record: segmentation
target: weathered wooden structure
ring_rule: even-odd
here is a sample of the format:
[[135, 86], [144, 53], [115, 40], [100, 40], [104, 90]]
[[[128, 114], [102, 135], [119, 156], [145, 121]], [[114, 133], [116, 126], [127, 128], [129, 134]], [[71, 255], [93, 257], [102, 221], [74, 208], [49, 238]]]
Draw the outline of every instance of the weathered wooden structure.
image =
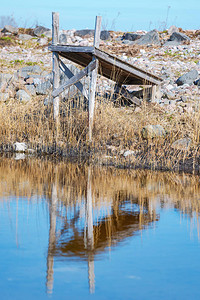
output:
[[[141, 104], [140, 100], [131, 97], [121, 85], [142, 85], [151, 86], [151, 90], [152, 98], [154, 98], [155, 88], [163, 81], [158, 77], [152, 74], [124, 61], [113, 55], [107, 53], [99, 49], [101, 25], [101, 17], [97, 15], [96, 20], [94, 39], [94, 47], [72, 46], [59, 44], [59, 17], [58, 13], [52, 13], [52, 45], [48, 47], [53, 53], [53, 91], [52, 95], [54, 98], [54, 119], [57, 120], [59, 116], [59, 94], [72, 85], [75, 85], [89, 101], [89, 139], [92, 140], [92, 132], [95, 101], [95, 96], [97, 76], [98, 74], [103, 76], [116, 82], [116, 85], [121, 88], [119, 90], [133, 103], [137, 105]], [[85, 68], [75, 75], [74, 75], [59, 58], [63, 57]], [[59, 86], [59, 65], [69, 79], [65, 84]], [[84, 76], [90, 76], [90, 83], [89, 94], [84, 88], [80, 81]]]

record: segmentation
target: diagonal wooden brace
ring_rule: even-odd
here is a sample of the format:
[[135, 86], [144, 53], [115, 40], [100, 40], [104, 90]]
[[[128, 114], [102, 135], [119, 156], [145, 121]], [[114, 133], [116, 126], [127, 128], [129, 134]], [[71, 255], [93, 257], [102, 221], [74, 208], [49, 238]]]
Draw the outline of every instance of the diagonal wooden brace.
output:
[[[69, 79], [73, 77], [74, 75], [69, 68], [65, 65], [61, 59], [59, 60], [60, 64], [60, 68]], [[88, 101], [88, 95], [86, 90], [81, 82], [78, 82], [74, 84], [77, 88], [83, 95]]]
[[56, 97], [67, 88], [71, 87], [70, 86], [75, 84], [85, 76], [91, 73], [96, 67], [96, 60], [92, 61], [91, 61], [88, 66], [72, 77], [64, 84], [62, 85], [58, 88], [53, 91], [52, 94], [53, 97]]

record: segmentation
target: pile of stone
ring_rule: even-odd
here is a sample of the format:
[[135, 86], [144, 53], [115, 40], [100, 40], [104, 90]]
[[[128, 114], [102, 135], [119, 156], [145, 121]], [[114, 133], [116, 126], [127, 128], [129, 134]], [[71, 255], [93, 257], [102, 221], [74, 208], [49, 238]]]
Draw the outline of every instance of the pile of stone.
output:
[[[155, 105], [158, 105], [167, 112], [191, 113], [199, 109], [200, 97], [200, 51], [200, 31], [184, 31], [172, 25], [167, 31], [160, 32], [153, 30], [148, 32], [144, 31], [128, 32], [117, 32], [105, 30], [101, 32], [101, 38], [100, 47], [105, 50], [112, 53], [135, 66], [148, 71], [162, 78], [163, 82], [159, 90], [156, 94]], [[12, 98], [21, 101], [30, 101], [31, 97], [38, 95], [46, 97], [51, 94], [52, 86], [52, 81], [51, 64], [52, 58], [51, 54], [48, 50], [48, 46], [52, 33], [50, 29], [40, 26], [38, 26], [30, 32], [32, 34], [21, 34], [18, 28], [10, 26], [5, 26], [1, 31], [1, 35], [15, 36], [16, 40], [21, 41], [20, 45], [5, 46], [0, 48], [0, 53], [1, 59], [11, 66], [13, 61], [23, 61], [26, 66], [22, 68], [9, 68], [11, 72], [7, 72], [6, 64], [0, 71], [0, 97], [1, 101], [6, 101]], [[85, 46], [93, 46], [93, 40], [94, 30], [89, 29], [79, 30], [60, 30], [59, 41], [62, 44]], [[113, 83], [105, 78], [99, 78], [99, 89], [107, 93], [111, 92], [113, 88]], [[68, 62], [68, 67], [72, 69], [73, 73], [79, 72], [78, 68]], [[24, 47], [28, 41], [42, 45], [42, 47], [37, 47], [29, 43], [29, 47]], [[129, 54], [131, 49], [137, 49], [138, 54], [133, 56]], [[67, 79], [61, 72], [61, 84]], [[140, 91], [134, 95], [140, 99]]]
[[6, 102], [10, 98], [15, 98], [21, 101], [31, 101], [31, 96], [40, 95], [46, 95], [50, 92], [52, 84], [52, 74], [46, 74], [46, 72], [41, 70], [41, 69], [37, 64], [32, 66], [27, 66], [18, 70], [13, 74], [6, 74], [4, 73], [0, 74], [0, 99]]

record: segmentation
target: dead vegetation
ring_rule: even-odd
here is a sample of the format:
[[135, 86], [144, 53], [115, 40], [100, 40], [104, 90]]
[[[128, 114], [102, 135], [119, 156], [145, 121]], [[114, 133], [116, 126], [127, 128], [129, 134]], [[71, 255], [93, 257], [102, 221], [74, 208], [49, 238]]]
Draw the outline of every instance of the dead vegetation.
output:
[[[132, 107], [116, 107], [113, 102], [102, 99], [98, 99], [96, 109], [92, 144], [88, 139], [88, 113], [79, 102], [77, 103], [76, 98], [66, 102], [61, 103], [60, 112], [60, 124], [58, 132], [54, 125], [52, 109], [52, 105], [44, 106], [43, 101], [37, 96], [31, 103], [23, 103], [12, 100], [5, 103], [0, 103], [0, 133], [2, 148], [6, 145], [11, 145], [15, 142], [25, 142], [39, 153], [51, 154], [65, 156], [78, 156], [83, 158], [90, 157], [90, 161], [97, 164], [102, 164], [136, 168], [140, 167], [144, 168], [181, 171], [182, 170], [190, 172], [199, 172], [200, 151], [199, 150], [200, 128], [200, 111], [191, 114], [187, 113], [181, 115], [175, 114], [168, 114], [158, 106], [145, 102], [139, 110]], [[159, 124], [163, 126], [167, 132], [166, 137], [143, 139], [142, 132], [143, 127], [150, 124]], [[177, 150], [172, 148], [173, 142], [181, 138], [190, 138], [191, 142], [189, 149]], [[124, 157], [124, 151], [131, 151], [130, 155]]]

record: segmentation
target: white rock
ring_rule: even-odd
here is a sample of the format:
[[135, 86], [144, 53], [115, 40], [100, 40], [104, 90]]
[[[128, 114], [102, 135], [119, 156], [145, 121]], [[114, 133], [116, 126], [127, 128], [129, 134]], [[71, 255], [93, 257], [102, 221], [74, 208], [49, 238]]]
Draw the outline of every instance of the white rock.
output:
[[170, 35], [175, 32], [179, 32], [179, 29], [175, 26], [174, 25], [170, 26], [170, 28], [168, 30], [168, 34]]
[[9, 93], [4, 93], [0, 92], [0, 101], [5, 101], [9, 100]]
[[16, 152], [25, 152], [27, 149], [27, 144], [25, 143], [21, 143], [17, 142], [13, 144], [14, 150]]
[[17, 160], [22, 160], [26, 158], [26, 155], [23, 153], [16, 153], [14, 159]]
[[80, 42], [80, 46], [88, 46], [88, 41], [86, 40], [84, 40]]
[[16, 98], [21, 101], [26, 101], [26, 102], [31, 100], [31, 98], [27, 92], [23, 90], [18, 90], [16, 94]]
[[135, 152], [136, 151], [128, 150], [124, 152], [123, 155], [125, 157], [132, 155], [136, 154], [135, 153]]
[[166, 89], [170, 91], [170, 90], [174, 89], [174, 86], [170, 84], [166, 86]]
[[45, 38], [40, 38], [37, 40], [37, 44], [38, 43], [42, 46], [47, 44], [48, 43], [48, 39], [44, 37]]

